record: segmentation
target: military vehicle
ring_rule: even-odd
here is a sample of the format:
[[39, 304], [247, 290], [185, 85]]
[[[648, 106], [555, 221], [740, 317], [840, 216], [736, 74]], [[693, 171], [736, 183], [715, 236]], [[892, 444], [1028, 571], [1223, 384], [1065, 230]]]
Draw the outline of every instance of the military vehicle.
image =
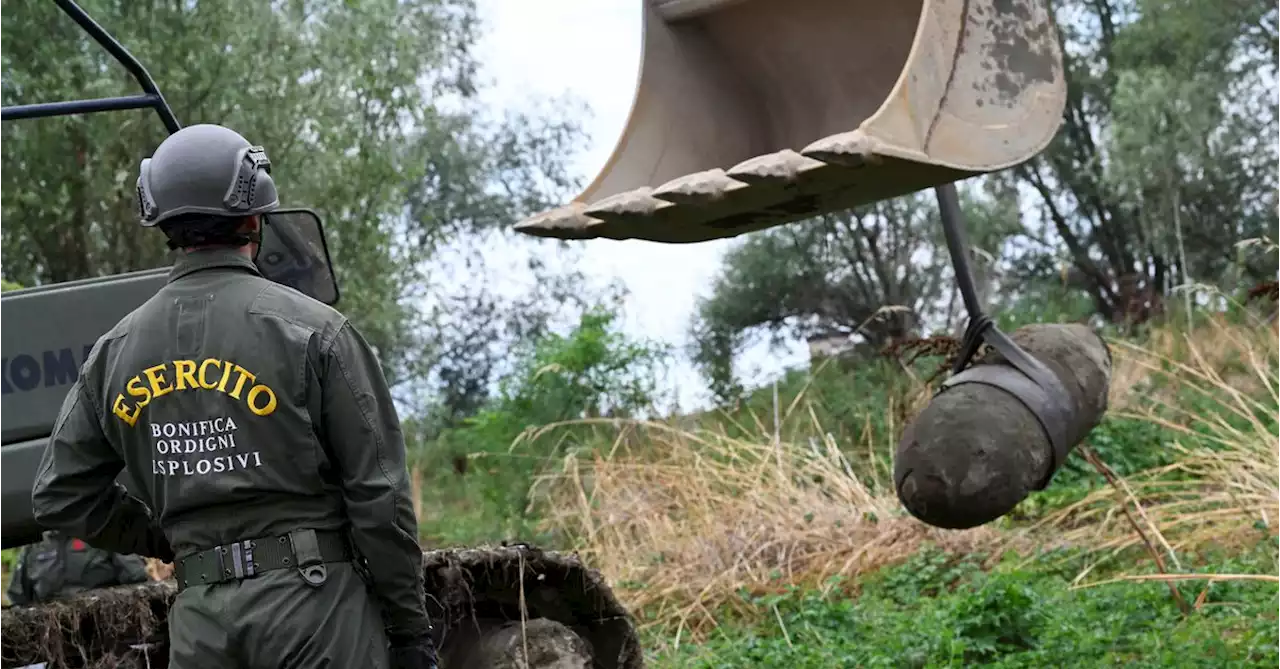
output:
[[[432, 550], [424, 554], [424, 576], [443, 667], [594, 667], [602, 669], [636, 669], [642, 665], [637, 636], [628, 614], [599, 575], [574, 557], [524, 546], [483, 549]], [[43, 530], [34, 520], [30, 502], [35, 473], [64, 398], [95, 340], [165, 285], [168, 267], [6, 291], [0, 298], [3, 369], [0, 463], [0, 536], [4, 549], [34, 543]], [[0, 666], [16, 667], [45, 662], [51, 667], [126, 666], [166, 667], [164, 618], [176, 589], [171, 582], [96, 591], [65, 602], [7, 608], [2, 620]], [[309, 209], [282, 209], [270, 214], [257, 264], [265, 276], [332, 305], [341, 297], [319, 215]], [[77, 114], [140, 109], [153, 109], [170, 134], [182, 127], [149, 74], [127, 50], [72, 0], [54, 0], [61, 10], [132, 74], [144, 93], [113, 98], [29, 104], [4, 108], [0, 114], [5, 122]], [[118, 480], [129, 489], [139, 486], [124, 472]]]

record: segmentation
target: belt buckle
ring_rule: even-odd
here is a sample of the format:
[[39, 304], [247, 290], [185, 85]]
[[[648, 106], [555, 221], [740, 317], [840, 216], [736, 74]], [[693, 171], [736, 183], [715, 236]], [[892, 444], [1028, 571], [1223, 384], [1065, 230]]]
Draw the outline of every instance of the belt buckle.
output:
[[218, 563], [218, 582], [248, 578], [257, 575], [253, 558], [254, 540], [245, 540], [215, 547]]

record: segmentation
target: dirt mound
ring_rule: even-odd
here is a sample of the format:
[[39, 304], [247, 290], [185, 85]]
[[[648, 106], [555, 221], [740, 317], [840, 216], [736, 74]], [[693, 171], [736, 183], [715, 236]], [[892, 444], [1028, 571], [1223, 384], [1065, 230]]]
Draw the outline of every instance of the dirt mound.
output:
[[[530, 669], [640, 669], [643, 656], [632, 621], [600, 574], [573, 556], [522, 546], [510, 547], [429, 551], [424, 554], [424, 572], [428, 609], [436, 628], [442, 668], [523, 666], [527, 656]], [[32, 607], [8, 607], [0, 623], [0, 665], [7, 668], [48, 661], [51, 668], [148, 667], [159, 669], [166, 666], [167, 611], [177, 590], [171, 581], [96, 591], [76, 598]], [[149, 662], [132, 644], [155, 643]]]
[[[561, 631], [527, 623], [541, 619], [557, 622], [573, 631], [587, 645], [596, 669], [638, 669], [643, 666], [639, 641], [630, 616], [598, 572], [582, 564], [578, 557], [521, 546], [496, 548], [431, 551], [424, 554], [428, 609], [440, 636], [442, 667], [476, 666], [481, 655], [492, 657], [508, 638], [506, 630], [522, 631], [515, 648], [522, 654], [532, 628], [558, 648], [561, 658], [580, 653], [571, 641], [554, 641], [565, 637]], [[552, 662], [546, 664], [532, 662], [531, 667], [562, 666]]]
[[[127, 668], [148, 666], [144, 651], [133, 649], [131, 645], [146, 643], [160, 643], [159, 653], [163, 654], [163, 643], [167, 637], [166, 619], [168, 606], [177, 590], [172, 583], [151, 583], [91, 591], [69, 599], [35, 606], [6, 608], [0, 618], [0, 665], [7, 668], [47, 662], [50, 669], [57, 667], [102, 669], [118, 667]], [[157, 665], [154, 651], [150, 666], [164, 666], [165, 662]]]

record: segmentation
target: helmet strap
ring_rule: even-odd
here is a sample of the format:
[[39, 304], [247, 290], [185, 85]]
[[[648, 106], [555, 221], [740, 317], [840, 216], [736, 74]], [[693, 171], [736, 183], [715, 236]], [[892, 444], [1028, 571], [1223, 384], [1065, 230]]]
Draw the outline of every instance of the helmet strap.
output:
[[259, 228], [248, 233], [244, 233], [241, 235], [249, 239], [249, 243], [255, 244], [252, 260], [256, 261], [262, 249], [262, 231], [265, 224], [265, 218], [260, 217]]

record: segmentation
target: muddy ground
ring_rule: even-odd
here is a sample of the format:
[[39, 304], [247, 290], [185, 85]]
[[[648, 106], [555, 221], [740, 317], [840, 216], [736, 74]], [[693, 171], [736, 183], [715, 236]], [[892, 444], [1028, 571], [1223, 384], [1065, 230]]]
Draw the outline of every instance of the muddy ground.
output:
[[[486, 549], [437, 550], [424, 553], [424, 577], [429, 611], [435, 623], [442, 667], [511, 667], [527, 665], [535, 669], [640, 669], [643, 659], [633, 621], [598, 572], [584, 566], [577, 557], [523, 546]], [[6, 608], [0, 627], [0, 666], [8, 668], [46, 661], [53, 667], [165, 667], [166, 614], [176, 590], [171, 580], [97, 591], [73, 599], [36, 606]], [[130, 645], [144, 642], [157, 645], [150, 659]]]

